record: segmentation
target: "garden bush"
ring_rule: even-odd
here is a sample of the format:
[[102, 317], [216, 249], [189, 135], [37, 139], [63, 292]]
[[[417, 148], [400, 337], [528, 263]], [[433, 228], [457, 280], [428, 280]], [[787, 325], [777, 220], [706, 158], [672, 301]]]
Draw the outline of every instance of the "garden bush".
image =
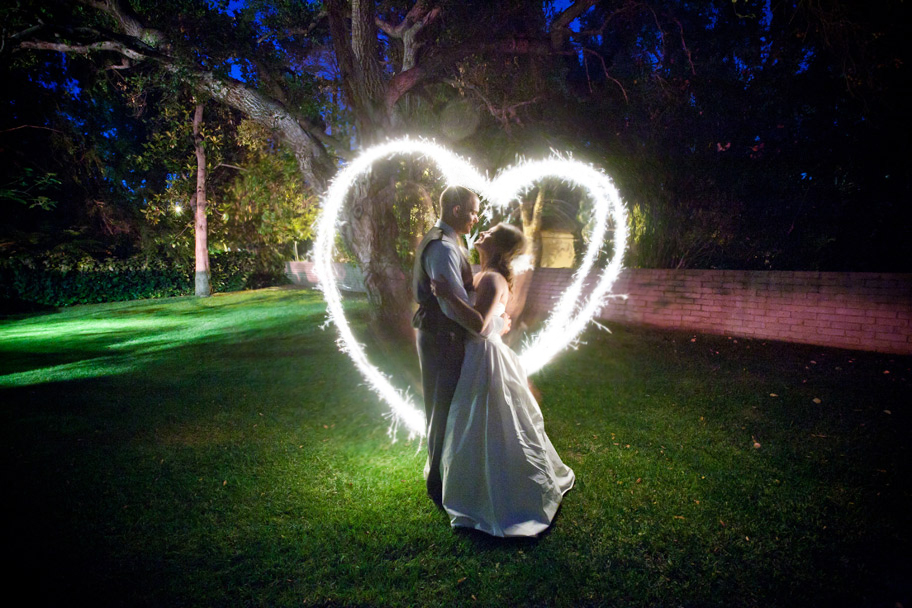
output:
[[[194, 266], [192, 260], [186, 261], [156, 259], [140, 256], [124, 259], [109, 259], [97, 260], [87, 256], [48, 254], [41, 257], [23, 256], [0, 260], [0, 309], [13, 310], [35, 306], [59, 306], [187, 295], [194, 293]], [[210, 255], [211, 279], [213, 292], [237, 291], [252, 287], [251, 278], [258, 288], [263, 284], [262, 273], [256, 271], [255, 256], [248, 252], [226, 252]]]

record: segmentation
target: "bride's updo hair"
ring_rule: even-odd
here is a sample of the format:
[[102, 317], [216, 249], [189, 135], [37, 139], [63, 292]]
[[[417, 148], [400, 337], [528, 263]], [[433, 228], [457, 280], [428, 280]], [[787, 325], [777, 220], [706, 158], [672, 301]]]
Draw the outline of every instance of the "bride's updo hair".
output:
[[484, 268], [497, 271], [505, 277], [512, 291], [514, 277], [512, 266], [512, 260], [526, 249], [526, 239], [522, 231], [514, 226], [501, 223], [496, 226], [491, 235], [495, 245]]

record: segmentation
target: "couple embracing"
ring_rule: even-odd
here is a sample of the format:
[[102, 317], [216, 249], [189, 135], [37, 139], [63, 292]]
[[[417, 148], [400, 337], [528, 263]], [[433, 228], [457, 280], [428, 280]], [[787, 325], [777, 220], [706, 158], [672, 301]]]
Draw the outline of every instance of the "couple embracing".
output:
[[511, 326], [505, 311], [514, 280], [510, 262], [526, 248], [522, 231], [502, 223], [479, 235], [475, 242], [482, 268], [474, 277], [461, 240], [478, 223], [479, 199], [470, 189], [451, 185], [440, 196], [440, 219], [419, 245], [415, 258], [413, 288], [419, 307], [414, 317], [426, 410], [428, 458], [425, 472], [429, 497], [446, 511], [453, 527], [473, 528], [495, 536], [535, 536], [549, 527], [565, 493], [574, 485], [574, 472], [562, 462], [546, 434], [540, 408], [529, 389], [527, 377], [515, 353], [500, 338]]

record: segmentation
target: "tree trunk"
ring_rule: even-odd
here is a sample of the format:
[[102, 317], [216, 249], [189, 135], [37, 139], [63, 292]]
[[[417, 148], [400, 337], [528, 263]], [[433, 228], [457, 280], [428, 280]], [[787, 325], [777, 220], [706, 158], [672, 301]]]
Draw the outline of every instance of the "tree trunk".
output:
[[389, 345], [394, 353], [396, 348], [414, 342], [414, 333], [410, 325], [412, 306], [410, 274], [403, 270], [396, 246], [400, 236], [395, 205], [397, 196], [395, 164], [377, 162], [370, 171], [355, 182], [345, 208], [341, 234], [362, 271], [371, 307], [371, 328], [381, 344]]
[[384, 175], [385, 179], [373, 187], [369, 200], [372, 206], [371, 220], [372, 224], [371, 256], [367, 266], [366, 284], [372, 288], [373, 295], [379, 302], [375, 315], [380, 327], [389, 334], [387, 338], [394, 339], [398, 335], [408, 340], [414, 339], [410, 323], [412, 303], [410, 274], [404, 272], [401, 259], [397, 251], [397, 243], [404, 235], [400, 234], [396, 205], [403, 202], [397, 200], [397, 177]]
[[[404, 271], [396, 247], [399, 236], [396, 211], [396, 163], [378, 163], [353, 185], [351, 194], [343, 211], [343, 238], [365, 275], [365, 286], [372, 304], [372, 329], [382, 344], [411, 346], [415, 336], [410, 324], [412, 304], [410, 274]], [[330, 0], [326, 3], [334, 51], [342, 76], [344, 90], [354, 116], [359, 144], [366, 147], [396, 134], [396, 127], [401, 121], [396, 107], [385, 103], [389, 81], [377, 57], [377, 28], [375, 3], [364, 0], [352, 0], [350, 10], [342, 0]]]
[[207, 297], [211, 295], [210, 268], [208, 249], [206, 206], [207, 206], [206, 189], [206, 157], [203, 139], [200, 130], [203, 117], [204, 104], [198, 104], [195, 109], [193, 121], [194, 146], [197, 163], [197, 184], [195, 202], [195, 293], [196, 297]]
[[543, 206], [545, 198], [545, 189], [542, 185], [538, 190], [538, 192], [534, 202], [526, 200], [522, 201], [521, 208], [521, 214], [523, 225], [523, 232], [527, 239], [533, 259], [533, 267], [536, 268], [540, 266], [542, 257], [542, 247], [541, 230]]

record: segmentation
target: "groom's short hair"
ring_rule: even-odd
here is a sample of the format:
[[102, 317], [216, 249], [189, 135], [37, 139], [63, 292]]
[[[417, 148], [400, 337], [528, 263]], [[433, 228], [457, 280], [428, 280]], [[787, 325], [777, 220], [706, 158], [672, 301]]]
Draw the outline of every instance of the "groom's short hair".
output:
[[478, 195], [471, 190], [462, 186], [448, 186], [442, 193], [440, 197], [439, 206], [438, 210], [441, 218], [451, 212], [454, 207], [459, 206], [465, 207], [472, 197]]

